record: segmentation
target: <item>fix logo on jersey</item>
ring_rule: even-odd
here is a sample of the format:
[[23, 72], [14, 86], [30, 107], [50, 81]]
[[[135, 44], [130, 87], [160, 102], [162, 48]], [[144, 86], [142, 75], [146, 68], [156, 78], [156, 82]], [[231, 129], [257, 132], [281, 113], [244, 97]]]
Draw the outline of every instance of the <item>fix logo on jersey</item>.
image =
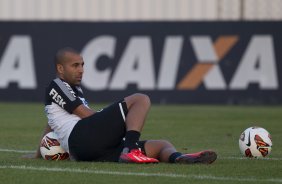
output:
[[52, 95], [52, 99], [59, 105], [63, 108], [64, 108], [64, 106], [66, 103], [64, 100], [58, 93], [54, 88], [52, 88], [49, 94], [51, 97]]
[[238, 40], [238, 36], [221, 36], [214, 42], [216, 43], [212, 44], [210, 37], [204, 37], [195, 39], [195, 38], [191, 40], [195, 51], [196, 56], [199, 60], [196, 65], [192, 68], [192, 70], [188, 72], [184, 78], [178, 83], [177, 88], [178, 89], [182, 90], [183, 89], [188, 89], [192, 90], [198, 88], [199, 86], [203, 81], [204, 80], [208, 80], [208, 78], [205, 78], [210, 71], [210, 75], [218, 75], [219, 70], [220, 70], [217, 64], [221, 61], [221, 60], [230, 50], [236, 43]]

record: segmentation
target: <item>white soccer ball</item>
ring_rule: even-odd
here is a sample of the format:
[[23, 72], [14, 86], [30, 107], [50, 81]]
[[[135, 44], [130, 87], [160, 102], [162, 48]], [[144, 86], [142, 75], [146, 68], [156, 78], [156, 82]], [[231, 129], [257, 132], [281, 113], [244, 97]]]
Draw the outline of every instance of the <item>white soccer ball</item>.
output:
[[250, 127], [241, 133], [239, 140], [239, 147], [242, 154], [247, 157], [254, 157], [256, 158], [261, 157], [265, 157], [271, 153], [272, 145], [272, 141], [271, 136], [267, 130], [263, 128], [259, 127]]
[[53, 132], [49, 132], [42, 138], [40, 146], [40, 150], [42, 157], [46, 160], [64, 160], [69, 159], [69, 155], [60, 145], [57, 135]]

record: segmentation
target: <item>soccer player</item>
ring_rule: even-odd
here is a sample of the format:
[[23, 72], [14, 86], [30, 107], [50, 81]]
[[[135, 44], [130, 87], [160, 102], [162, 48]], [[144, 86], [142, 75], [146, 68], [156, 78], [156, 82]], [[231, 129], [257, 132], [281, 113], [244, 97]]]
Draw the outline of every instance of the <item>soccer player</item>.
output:
[[[56, 53], [55, 62], [57, 77], [49, 85], [46, 90], [45, 111], [48, 119], [48, 123], [43, 134], [44, 135], [51, 131], [56, 133], [63, 149], [70, 153], [71, 157], [78, 161], [100, 161], [130, 163], [156, 163], [160, 162], [183, 163], [191, 164], [196, 163], [203, 163], [208, 164], [214, 162], [217, 157], [216, 153], [212, 151], [206, 151], [190, 154], [184, 154], [177, 152], [174, 146], [170, 142], [163, 140], [153, 140], [139, 141], [140, 134], [144, 125], [145, 120], [150, 107], [150, 100], [148, 96], [143, 94], [134, 94], [126, 97], [101, 110], [96, 111], [90, 108], [84, 97], [80, 86], [84, 70], [84, 63], [83, 59], [78, 52], [71, 48], [63, 48]], [[39, 148], [35, 156], [41, 158]]]

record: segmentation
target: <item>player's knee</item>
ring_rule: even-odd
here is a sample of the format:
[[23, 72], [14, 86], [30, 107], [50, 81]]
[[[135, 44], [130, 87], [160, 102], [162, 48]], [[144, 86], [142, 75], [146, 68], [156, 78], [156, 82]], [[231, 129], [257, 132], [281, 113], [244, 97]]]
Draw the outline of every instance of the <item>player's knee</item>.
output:
[[172, 147], [173, 146], [169, 141], [165, 140], [159, 140], [160, 144], [162, 144], [164, 148]]
[[139, 104], [143, 106], [141, 107], [147, 108], [145, 107], [149, 108], [151, 104], [149, 96], [146, 95], [141, 93], [136, 93], [127, 97], [125, 97], [125, 100], [127, 104], [128, 108], [129, 108], [134, 104]]
[[139, 93], [134, 94], [137, 96], [137, 100], [146, 106], [150, 107], [151, 103], [149, 96], [145, 94]]

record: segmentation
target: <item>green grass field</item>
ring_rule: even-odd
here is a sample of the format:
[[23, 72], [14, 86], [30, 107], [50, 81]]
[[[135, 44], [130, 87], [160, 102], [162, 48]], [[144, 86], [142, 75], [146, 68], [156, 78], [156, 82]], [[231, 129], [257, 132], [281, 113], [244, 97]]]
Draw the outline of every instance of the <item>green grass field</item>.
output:
[[[14, 183], [27, 184], [36, 183], [47, 184], [54, 183], [58, 184], [63, 183], [74, 183], [78, 184], [89, 183], [120, 183], [124, 184], [165, 183], [223, 183], [282, 183], [282, 140], [282, 107], [278, 106], [225, 106], [171, 105], [161, 106], [153, 105], [149, 115], [142, 135], [142, 139], [166, 139], [173, 143], [180, 152], [194, 152], [206, 149], [214, 149], [218, 154], [218, 159], [214, 164], [208, 165], [185, 165], [167, 164], [163, 163], [142, 165], [110, 163], [81, 162], [67, 161], [47, 161], [40, 159], [29, 160], [21, 158], [24, 152], [29, 152], [35, 150], [46, 122], [42, 104], [32, 103], [0, 103], [0, 182], [5, 184]], [[271, 133], [274, 145], [271, 155], [266, 159], [246, 159], [241, 156], [238, 146], [238, 139], [241, 132], [245, 129], [254, 125], [264, 127]], [[102, 105], [92, 107], [98, 109]]]

